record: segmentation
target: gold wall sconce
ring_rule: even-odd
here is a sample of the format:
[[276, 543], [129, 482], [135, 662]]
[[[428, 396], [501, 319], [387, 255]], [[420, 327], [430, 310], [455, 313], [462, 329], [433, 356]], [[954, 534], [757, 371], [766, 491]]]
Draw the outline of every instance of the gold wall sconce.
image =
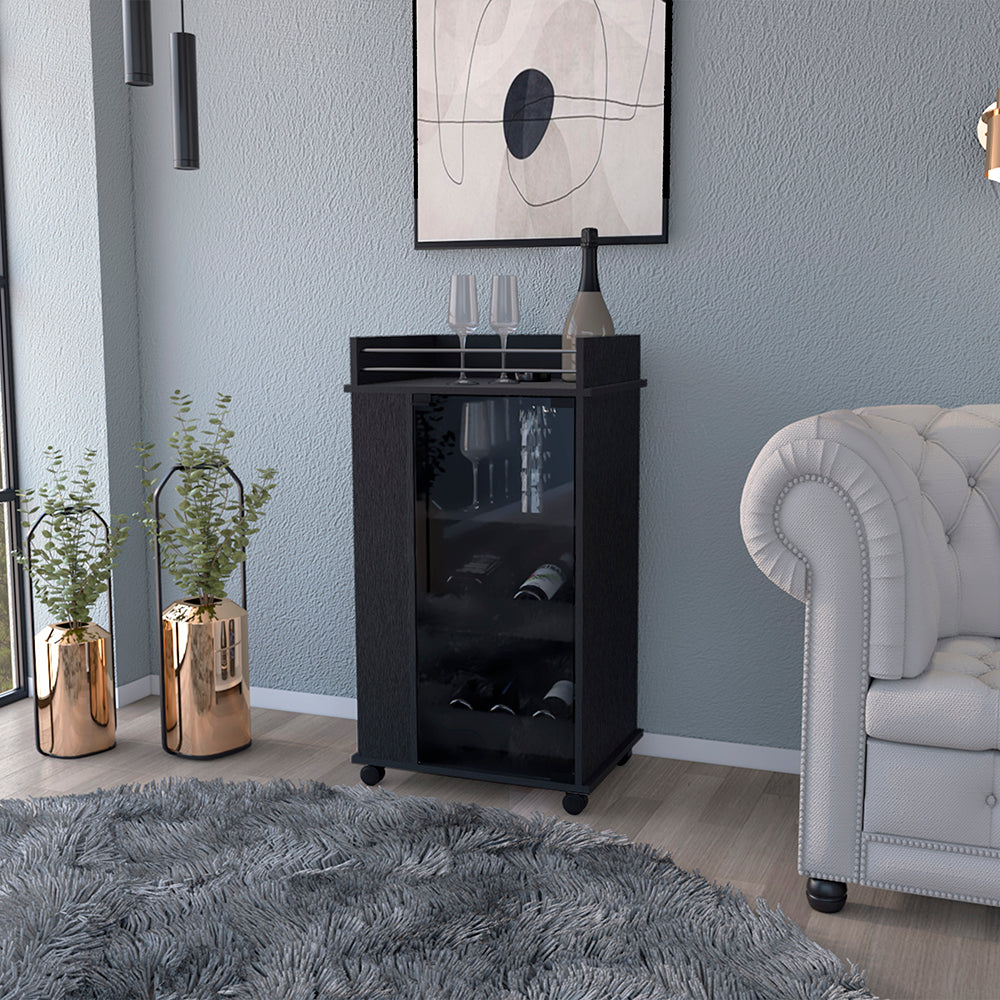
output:
[[987, 179], [1000, 183], [1000, 88], [997, 92], [997, 101], [987, 107], [981, 116], [977, 124], [977, 135], [980, 143], [986, 151], [985, 166], [985, 175]]

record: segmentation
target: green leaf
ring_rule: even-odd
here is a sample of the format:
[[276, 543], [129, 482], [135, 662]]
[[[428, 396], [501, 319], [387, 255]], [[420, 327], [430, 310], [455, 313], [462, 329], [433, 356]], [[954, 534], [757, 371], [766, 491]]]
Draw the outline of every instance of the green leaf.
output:
[[[191, 396], [175, 389], [170, 397], [177, 425], [168, 438], [168, 444], [184, 469], [174, 482], [176, 497], [174, 510], [160, 514], [159, 543], [162, 563], [182, 591], [189, 595], [225, 595], [224, 583], [245, 557], [244, 547], [249, 536], [259, 530], [254, 524], [271, 498], [275, 469], [258, 469], [259, 482], [249, 484], [241, 511], [235, 485], [226, 469], [229, 462], [225, 450], [236, 434], [224, 424], [232, 397], [219, 392], [213, 408], [202, 422], [188, 418], [192, 405]], [[147, 464], [153, 445], [141, 442], [139, 448], [144, 460], [142, 487], [148, 492], [143, 505], [147, 515], [152, 515], [153, 466]], [[134, 516], [146, 530], [151, 544], [156, 544], [157, 524], [153, 517]]]

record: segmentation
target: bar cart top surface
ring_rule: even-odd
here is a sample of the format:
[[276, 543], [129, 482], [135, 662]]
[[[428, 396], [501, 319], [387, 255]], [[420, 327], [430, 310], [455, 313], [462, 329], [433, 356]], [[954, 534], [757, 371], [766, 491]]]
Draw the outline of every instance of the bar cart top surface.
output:
[[500, 383], [495, 381], [501, 371], [500, 350], [496, 335], [474, 335], [467, 338], [465, 371], [475, 381], [457, 385], [461, 352], [455, 335], [410, 335], [351, 338], [351, 383], [343, 388], [349, 392], [383, 392], [506, 395], [588, 396], [597, 393], [642, 388], [648, 383], [639, 374], [639, 337], [628, 335], [579, 339], [576, 354], [576, 381], [562, 380], [564, 352], [559, 335], [511, 335], [508, 341], [505, 369], [515, 381]]

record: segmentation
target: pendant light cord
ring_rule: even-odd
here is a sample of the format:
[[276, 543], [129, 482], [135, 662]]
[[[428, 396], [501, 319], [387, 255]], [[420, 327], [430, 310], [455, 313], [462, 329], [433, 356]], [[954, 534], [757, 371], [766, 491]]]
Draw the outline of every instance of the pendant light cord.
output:
[[180, 0], [181, 22], [181, 33], [185, 32], [184, 4], [184, 0]]

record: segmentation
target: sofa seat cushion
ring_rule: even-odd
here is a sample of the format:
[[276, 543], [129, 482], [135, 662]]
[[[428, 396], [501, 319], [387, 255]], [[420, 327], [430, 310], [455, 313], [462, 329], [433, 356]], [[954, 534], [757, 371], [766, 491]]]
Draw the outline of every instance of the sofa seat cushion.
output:
[[956, 636], [940, 640], [927, 669], [918, 677], [895, 680], [873, 680], [866, 700], [866, 728], [869, 736], [893, 742], [967, 750], [1000, 750], [1000, 639], [975, 636]]

